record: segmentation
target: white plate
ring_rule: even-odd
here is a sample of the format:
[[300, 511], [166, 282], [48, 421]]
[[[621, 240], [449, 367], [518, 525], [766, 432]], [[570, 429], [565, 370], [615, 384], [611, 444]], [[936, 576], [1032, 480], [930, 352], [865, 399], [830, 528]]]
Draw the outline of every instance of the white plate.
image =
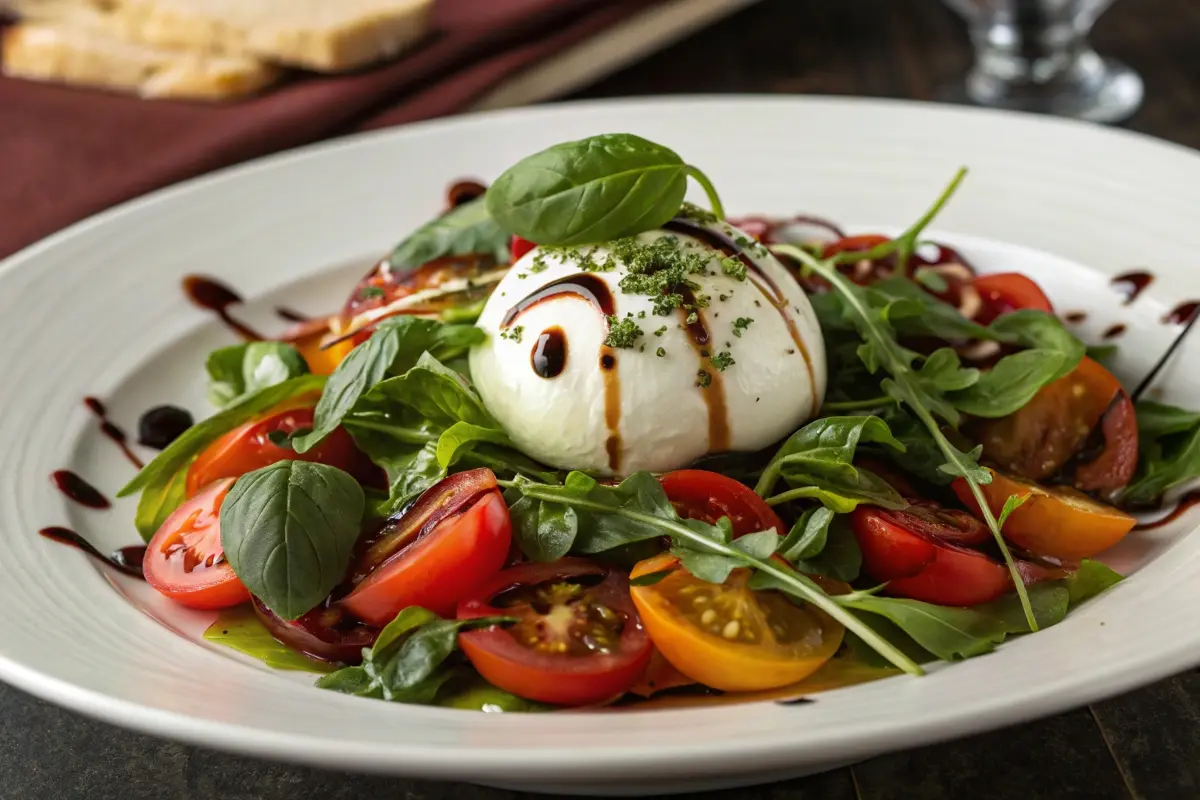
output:
[[[960, 163], [973, 173], [936, 228], [986, 269], [1022, 269], [1037, 275], [1062, 309], [1088, 309], [1090, 333], [1125, 321], [1121, 368], [1134, 378], [1152, 362], [1174, 332], [1157, 321], [1168, 307], [1200, 292], [1194, 261], [1200, 250], [1200, 157], [1189, 151], [1123, 132], [1046, 119], [916, 104], [834, 100], [722, 98], [580, 104], [502, 112], [424, 124], [299, 150], [185, 184], [95, 217], [15, 256], [0, 268], [0, 537], [0, 678], [42, 697], [130, 728], [234, 751], [340, 768], [578, 792], [657, 791], [763, 781], [1038, 717], [1122, 691], [1200, 663], [1200, 630], [1193, 621], [1200, 598], [1200, 537], [1184, 535], [1187, 524], [1132, 536], [1107, 559], [1133, 577], [1050, 630], [1009, 643], [992, 655], [941, 668], [923, 679], [899, 678], [824, 694], [810, 706], [774, 704], [666, 711], [500, 715], [385, 704], [314, 690], [308, 676], [277, 673], [196, 640], [208, 617], [171, 607], [143, 585], [104, 573], [82, 555], [37, 536], [43, 525], [69, 524], [107, 549], [134, 541], [131, 501], [99, 514], [70, 503], [48, 482], [52, 469], [71, 467], [111, 495], [132, 473], [80, 402], [89, 393], [106, 399], [116, 420], [129, 428], [149, 405], [175, 401], [203, 414], [202, 361], [207, 350], [231, 339], [222, 325], [187, 303], [178, 285], [184, 273], [214, 274], [252, 298], [240, 314], [250, 323], [277, 330], [276, 303], [315, 313], [337, 306], [366, 266], [439, 207], [447, 182], [464, 175], [491, 178], [516, 159], [552, 143], [604, 131], [629, 130], [670, 145], [713, 177], [731, 213], [811, 211], [860, 229], [903, 227], [925, 208]], [[1105, 277], [1133, 266], [1148, 266], [1160, 277], [1137, 303], [1124, 307]], [[1164, 381], [1176, 401], [1196, 405], [1200, 378], [1177, 367], [1196, 359], [1200, 341], [1193, 340]]]

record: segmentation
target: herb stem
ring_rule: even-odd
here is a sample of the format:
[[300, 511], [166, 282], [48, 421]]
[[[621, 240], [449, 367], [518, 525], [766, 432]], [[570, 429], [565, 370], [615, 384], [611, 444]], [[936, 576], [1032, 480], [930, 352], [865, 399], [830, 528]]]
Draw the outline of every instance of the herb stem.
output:
[[898, 402], [895, 398], [888, 396], [882, 396], [863, 400], [826, 402], [822, 407], [822, 411], [849, 411], [873, 409], [895, 404]]
[[694, 548], [702, 548], [719, 555], [734, 559], [769, 575], [788, 587], [789, 592], [821, 609], [854, 633], [895, 666], [907, 673], [916, 676], [925, 674], [921, 667], [826, 593], [816, 584], [803, 575], [774, 561], [762, 560], [720, 542], [713, 540], [681, 523], [632, 510], [578, 498], [564, 499], [560, 494], [540, 492], [536, 485], [517, 481], [497, 481], [501, 486], [518, 488], [525, 496], [551, 503], [570, 505], [580, 509], [619, 516], [664, 531], [675, 540], [685, 541]]
[[725, 213], [721, 202], [714, 186], [707, 176], [699, 169], [691, 165], [685, 165], [686, 172], [698, 182], [704, 190], [708, 198], [713, 214], [720, 220], [725, 220]]
[[[780, 250], [823, 278], [841, 294], [861, 325], [861, 334], [876, 344], [882, 356], [881, 360], [892, 377], [892, 385], [898, 398], [911, 408], [930, 433], [949, 464], [954, 468], [953, 474], [961, 476], [966, 480], [984, 518], [1003, 556], [1011, 576], [1030, 630], [1036, 632], [1039, 628], [1033, 612], [1025, 585], [1005, 540], [977, 481], [960, 453], [946, 438], [939, 425], [918, 395], [911, 369], [899, 354], [899, 346], [892, 337], [880, 330], [855, 292], [853, 287], [831, 261], [819, 261], [801, 249], [790, 245], [777, 245], [774, 249]], [[965, 171], [960, 171], [946, 195], [961, 181]], [[944, 203], [938, 202], [931, 211], [938, 209]], [[931, 213], [922, 218], [927, 223]]]

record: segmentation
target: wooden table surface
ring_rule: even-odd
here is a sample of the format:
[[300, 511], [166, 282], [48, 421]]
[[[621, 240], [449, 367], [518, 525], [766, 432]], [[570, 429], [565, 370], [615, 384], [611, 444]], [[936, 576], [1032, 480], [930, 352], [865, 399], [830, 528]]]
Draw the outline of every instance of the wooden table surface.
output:
[[[1117, 698], [1015, 728], [879, 758], [830, 773], [764, 787], [707, 794], [702, 797], [844, 800], [906, 798], [1200, 798], [1200, 669]], [[585, 98], [700, 92], [825, 93], [934, 100], [944, 98], [971, 62], [963, 25], [936, 0], [766, 0], [756, 6], [576, 95]], [[229, 756], [137, 735], [61, 710], [0, 684], [0, 798], [207, 800], [211, 798], [246, 800], [330, 800], [449, 797], [464, 800], [509, 800], [518, 794], [462, 785], [425, 783], [325, 772]], [[1146, 80], [1147, 100], [1129, 128], [1200, 148], [1200, 4], [1193, 0], [1123, 0], [1102, 19], [1092, 39], [1097, 48], [1136, 67]]]

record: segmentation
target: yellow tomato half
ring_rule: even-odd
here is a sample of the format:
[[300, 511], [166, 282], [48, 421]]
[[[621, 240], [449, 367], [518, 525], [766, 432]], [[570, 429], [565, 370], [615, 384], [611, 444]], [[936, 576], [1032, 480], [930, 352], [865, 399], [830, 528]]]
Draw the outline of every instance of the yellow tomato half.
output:
[[[749, 570], [736, 569], [722, 585], [699, 580], [683, 569], [677, 569], [653, 585], [631, 587], [631, 593], [645, 628], [658, 651], [677, 670], [697, 682], [722, 691], [759, 691], [793, 684], [814, 672], [836, 652], [843, 638], [844, 627], [823, 612], [811, 606], [799, 607], [777, 592], [757, 592], [748, 588]], [[633, 569], [632, 578], [679, 566], [674, 558], [666, 554], [641, 562]]]
[[[1028, 496], [1027, 500], [1010, 515], [1002, 531], [1006, 539], [1036, 555], [1071, 560], [1090, 557], [1117, 544], [1137, 523], [1133, 517], [1113, 507], [1096, 501], [1072, 487], [1043, 487], [995, 470], [989, 470], [993, 477], [991, 483], [980, 486], [993, 515], [999, 516], [1009, 496]], [[980, 514], [978, 504], [965, 481], [960, 477], [953, 483], [953, 489], [965, 505], [976, 515]]]

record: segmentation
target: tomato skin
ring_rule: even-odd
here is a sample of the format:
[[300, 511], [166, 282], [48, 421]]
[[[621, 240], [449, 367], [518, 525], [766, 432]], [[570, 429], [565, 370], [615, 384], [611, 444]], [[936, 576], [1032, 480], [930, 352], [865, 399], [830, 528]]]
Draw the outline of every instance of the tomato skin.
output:
[[929, 534], [913, 530], [903, 524], [905, 516], [873, 507], [861, 506], [851, 514], [851, 524], [862, 553], [864, 571], [874, 579], [889, 582], [885, 590], [887, 594], [948, 606], [972, 606], [995, 600], [1014, 586], [1007, 567], [992, 560], [982, 553], [942, 541]]
[[379, 633], [378, 629], [360, 624], [348, 624], [336, 609], [319, 606], [295, 620], [284, 620], [275, 614], [256, 598], [251, 598], [255, 613], [276, 640], [310, 657], [335, 663], [357, 664], [361, 662], [363, 648], [371, 647]]
[[537, 246], [534, 242], [514, 234], [511, 239], [510, 246], [511, 258], [511, 262], [514, 263]]
[[[991, 483], [980, 486], [986, 501], [994, 515], [998, 515], [1009, 496], [1028, 496], [1027, 500], [1010, 515], [1002, 531], [1006, 539], [1036, 555], [1070, 561], [1094, 556], [1119, 542], [1137, 523], [1133, 517], [1112, 507], [1098, 502], [1069, 487], [1045, 488], [990, 469], [993, 477]], [[967, 482], [959, 477], [951, 487], [966, 506], [977, 516], [981, 511]]]
[[341, 604], [359, 619], [379, 627], [386, 625], [405, 607], [418, 605], [442, 616], [452, 616], [459, 601], [501, 570], [506, 560], [511, 546], [511, 523], [507, 507], [498, 491], [488, 491], [462, 513], [441, 520], [430, 531], [397, 552], [377, 567], [342, 600]]
[[1031, 309], [1053, 314], [1053, 307], [1049, 299], [1041, 288], [1034, 280], [1020, 273], [994, 273], [976, 277], [973, 285], [983, 301], [983, 307], [975, 318], [976, 322], [986, 325], [1002, 314], [1021, 309]]
[[728, 517], [733, 525], [735, 536], [774, 529], [781, 535], [786, 535], [787, 530], [782, 521], [772, 508], [749, 487], [720, 473], [695, 469], [685, 469], [668, 473], [658, 478], [668, 497], [681, 516], [714, 524], [723, 516]]
[[[655, 584], [631, 587], [631, 594], [656, 649], [678, 673], [704, 685], [725, 691], [759, 691], [793, 684], [812, 674], [839, 649], [844, 633], [842, 626], [818, 610], [801, 610], [779, 596], [770, 601], [764, 599], [769, 593], [758, 593], [747, 588], [748, 570], [735, 570], [724, 584], [717, 586], [703, 582], [679, 568], [679, 560], [667, 553], [638, 562], [630, 576], [634, 578], [671, 569], [670, 574]], [[697, 587], [706, 587], [714, 597], [706, 602], [705, 609], [738, 608], [746, 632], [753, 632], [753, 642], [735, 631], [731, 638], [706, 631], [685, 613], [690, 610], [694, 617]], [[820, 621], [819, 642], [813, 645], [777, 641], [763, 611], [769, 603], [773, 609], [772, 624], [790, 624], [784, 620], [802, 620], [810, 626]], [[661, 668], [657, 677], [669, 676], [677, 686], [684, 682]], [[846, 585], [823, 585], [829, 592], [846, 591]], [[679, 598], [691, 600], [692, 609], [680, 608]], [[723, 625], [719, 616], [715, 623], [718, 628]]]
[[1041, 389], [1027, 405], [1007, 417], [978, 421], [970, 427], [970, 433], [984, 447], [984, 457], [1005, 471], [1032, 481], [1043, 481], [1056, 476], [1073, 462], [1089, 444], [1099, 425], [1101, 451], [1085, 463], [1074, 466], [1074, 483], [1080, 490], [1107, 493], [1124, 487], [1132, 479], [1137, 465], [1138, 433], [1132, 401], [1117, 379], [1098, 362], [1085, 356], [1071, 373]]
[[273, 444], [269, 437], [272, 432], [290, 433], [312, 427], [314, 412], [312, 407], [302, 408], [293, 407], [274, 411], [263, 417], [246, 423], [224, 434], [203, 451], [189, 469], [186, 484], [188, 497], [193, 496], [202, 488], [219, 479], [235, 478], [260, 468], [285, 460], [300, 460], [325, 464], [337, 467], [364, 481], [372, 480], [375, 467], [357, 448], [349, 434], [342, 428], [336, 429], [317, 447], [303, 454]]
[[614, 611], [624, 615], [625, 621], [616, 652], [582, 657], [538, 652], [522, 646], [508, 631], [498, 627], [469, 631], [459, 634], [459, 644], [472, 664], [487, 681], [500, 688], [527, 699], [558, 705], [576, 706], [604, 702], [619, 696], [632, 686], [646, 670], [652, 654], [652, 646], [629, 595], [628, 580], [621, 574], [579, 558], [565, 558], [553, 563], [528, 563], [518, 565], [502, 572], [458, 606], [458, 620], [507, 614], [505, 609], [492, 606], [494, 596], [514, 587], [592, 575], [605, 577], [596, 589], [598, 598]]
[[231, 478], [214, 483], [183, 504], [166, 519], [147, 546], [143, 567], [146, 581], [160, 593], [188, 607], [200, 609], [218, 609], [238, 605], [250, 599], [250, 594], [225, 559], [220, 537], [219, 516], [220, 507], [234, 482]]

